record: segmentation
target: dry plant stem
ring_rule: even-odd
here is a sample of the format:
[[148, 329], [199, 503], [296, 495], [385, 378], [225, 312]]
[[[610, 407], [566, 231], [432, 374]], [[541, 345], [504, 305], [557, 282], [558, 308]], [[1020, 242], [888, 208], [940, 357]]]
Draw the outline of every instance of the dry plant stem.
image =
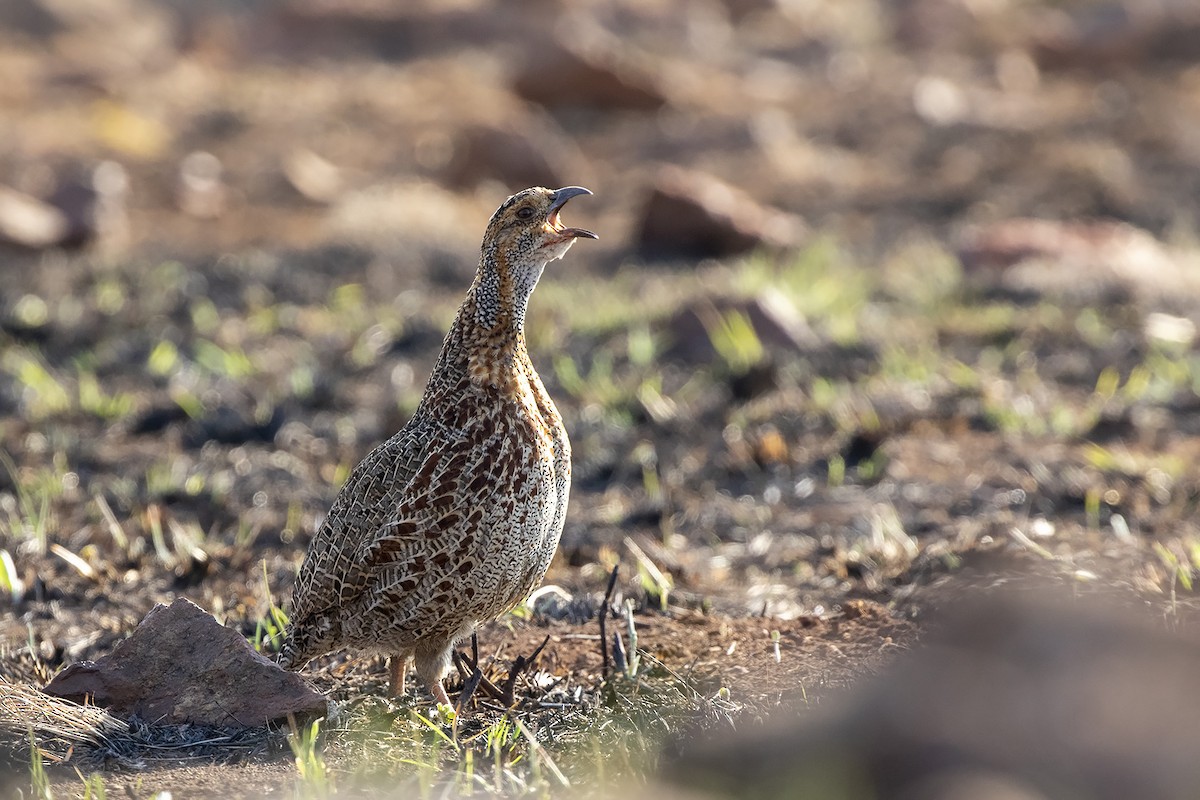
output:
[[542, 642], [528, 657], [522, 656], [517, 657], [502, 685], [502, 696], [500, 700], [510, 709], [515, 704], [515, 685], [520, 675], [527, 671], [536, 661], [549, 641], [551, 636], [547, 635]]
[[469, 699], [476, 689], [480, 689], [491, 698], [501, 703], [506, 708], [510, 708], [516, 704], [515, 685], [520, 676], [534, 664], [551, 638], [548, 634], [541, 644], [528, 656], [518, 656], [499, 687], [482, 674], [479, 664], [477, 637], [472, 636], [472, 656], [469, 657], [457, 651], [453, 652], [453, 662], [464, 679], [464, 689], [459, 701], [460, 706], [465, 705], [464, 696]]
[[[472, 655], [469, 657], [456, 650], [452, 655], [453, 662], [465, 681], [472, 678], [475, 683], [475, 688], [480, 688], [489, 697], [496, 700], [502, 700], [502, 691], [483, 674], [479, 664], [478, 641], [477, 634], [472, 634]], [[460, 706], [464, 703], [460, 700]]]
[[[470, 702], [484, 677], [481, 671], [476, 669], [464, 678], [464, 683], [458, 699], [455, 705], [456, 712], [462, 714]], [[461, 658], [455, 653], [456, 660], [461, 662]]]
[[614, 632], [612, 636], [613, 664], [614, 668], [617, 672], [624, 673], [627, 667], [627, 660], [624, 645], [618, 633]]
[[600, 644], [602, 659], [602, 678], [608, 679], [610, 665], [607, 644], [606, 621], [609, 611], [612, 595], [614, 591], [619, 568], [619, 563], [612, 568], [599, 614]]
[[460, 713], [465, 709], [473, 697], [480, 684], [485, 678], [482, 672], [478, 667], [478, 639], [477, 634], [472, 634], [471, 641], [471, 647], [472, 651], [471, 662], [475, 666], [469, 669], [466, 664], [466, 657], [456, 650], [452, 654], [452, 662], [464, 682], [463, 686], [456, 704], [456, 710]]

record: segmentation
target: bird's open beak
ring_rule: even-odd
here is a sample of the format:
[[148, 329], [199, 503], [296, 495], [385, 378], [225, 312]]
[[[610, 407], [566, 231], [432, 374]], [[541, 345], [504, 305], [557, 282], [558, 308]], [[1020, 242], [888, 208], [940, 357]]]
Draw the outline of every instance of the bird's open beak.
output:
[[580, 228], [568, 228], [563, 226], [559, 217], [559, 213], [568, 200], [579, 195], [592, 195], [591, 191], [585, 188], [576, 186], [570, 186], [556, 190], [547, 216], [546, 221], [554, 230], [560, 234], [567, 236], [598, 239], [596, 233]]

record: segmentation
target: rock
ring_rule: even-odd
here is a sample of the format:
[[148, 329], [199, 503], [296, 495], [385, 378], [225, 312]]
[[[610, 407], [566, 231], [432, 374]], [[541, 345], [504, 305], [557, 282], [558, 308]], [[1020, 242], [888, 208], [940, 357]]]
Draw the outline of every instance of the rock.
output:
[[64, 240], [58, 244], [65, 247], [79, 247], [96, 242], [110, 244], [123, 243], [128, 237], [128, 219], [126, 205], [129, 189], [129, 179], [124, 167], [114, 161], [105, 161], [80, 176], [68, 176], [61, 179], [49, 202], [65, 214], [69, 224]]
[[238, 445], [250, 442], [271, 442], [285, 421], [285, 410], [280, 406], [273, 406], [269, 416], [260, 419], [243, 413], [238, 407], [224, 403], [205, 410], [203, 417], [189, 424], [185, 430], [184, 439], [185, 445], [198, 448], [209, 442]]
[[562, 131], [549, 119], [513, 120], [504, 125], [477, 124], [466, 129], [455, 139], [453, 155], [447, 167], [447, 182], [456, 187], [471, 187], [484, 180], [493, 179], [501, 181], [514, 191], [527, 186], [561, 186], [579, 180], [577, 165], [583, 161], [577, 150]]
[[666, 323], [665, 332], [670, 343], [665, 354], [666, 358], [697, 365], [708, 364], [722, 357], [713, 341], [714, 333], [729, 315], [741, 315], [748, 321], [760, 343], [768, 349], [780, 349], [791, 352], [811, 350], [821, 347], [820, 340], [791, 301], [777, 291], [767, 291], [754, 298], [741, 300], [725, 298], [704, 298], [681, 309]]
[[66, 239], [69, 223], [65, 215], [58, 209], [36, 198], [8, 187], [0, 186], [0, 242], [29, 249], [42, 249], [55, 246]]
[[654, 72], [639, 62], [612, 34], [581, 21], [571, 21], [566, 27], [571, 34], [529, 49], [531, 56], [513, 82], [513, 89], [521, 97], [548, 107], [587, 107], [605, 110], [656, 110], [667, 103], [667, 96]]
[[128, 192], [128, 177], [123, 167], [114, 161], [105, 161], [88, 171], [77, 171], [59, 176], [53, 193], [46, 199], [42, 200], [7, 187], [0, 186], [0, 242], [36, 250], [56, 247], [77, 248], [99, 242], [111, 246], [120, 246], [128, 238], [128, 219], [125, 205]]
[[1099, 298], [1132, 296], [1147, 299], [1193, 297], [1198, 289], [1193, 270], [1185, 268], [1184, 258], [1157, 240], [1151, 233], [1119, 221], [1061, 221], [1018, 218], [970, 228], [960, 238], [958, 256], [970, 278], [1012, 291], [1093, 301]]
[[761, 205], [746, 193], [706, 174], [669, 166], [659, 171], [643, 210], [636, 242], [645, 253], [656, 256], [720, 257], [743, 253], [759, 248], [784, 248], [798, 244], [806, 227], [798, 217]]
[[1090, 3], [1068, 9], [1054, 8], [1035, 15], [1032, 26], [1033, 54], [1039, 65], [1046, 68], [1089, 69], [1144, 65], [1150, 62], [1194, 62], [1200, 55], [1200, 7], [1192, 0], [1122, 0], [1118, 2]]
[[88, 701], [124, 718], [134, 715], [145, 722], [171, 724], [187, 723], [228, 727], [256, 727], [294, 715], [303, 719], [326, 714], [326, 700], [297, 675], [284, 670], [254, 650], [242, 635], [217, 623], [214, 617], [182, 597], [168, 606], [158, 605], [148, 613], [131, 636], [98, 661], [72, 663], [53, 678], [44, 690], [47, 694], [81, 703]]
[[283, 174], [290, 186], [304, 198], [315, 203], [325, 204], [334, 202], [344, 189], [344, 180], [338, 167], [310, 150], [303, 148], [296, 148], [288, 154], [282, 163]]
[[909, 48], [930, 49], [942, 49], [963, 48], [978, 43], [977, 31], [989, 21], [969, 0], [900, 0], [894, 4], [894, 33], [897, 40]]
[[0, 28], [10, 32], [23, 34], [39, 40], [46, 39], [60, 32], [65, 27], [53, 10], [40, 0], [8, 0], [0, 5]]
[[745, 18], [756, 13], [771, 11], [782, 5], [776, 0], [721, 0], [721, 4], [733, 22], [740, 22]]
[[396, 62], [461, 50], [482, 49], [500, 42], [508, 42], [523, 48], [538, 48], [550, 34], [554, 8], [539, 2], [499, 5], [491, 3], [451, 3], [416, 0], [403, 3], [375, 0], [337, 0], [333, 2], [312, 2], [308, 0], [285, 0], [264, 5], [257, 19], [247, 27], [244, 37], [246, 49], [256, 55], [268, 52], [276, 56], [306, 60], [318, 58], [377, 58]]
[[705, 744], [689, 746], [666, 767], [672, 782], [703, 790], [705, 797], [785, 798], [810, 795], [824, 798], [894, 800], [905, 798], [1071, 798], [1163, 800], [1192, 797], [1200, 783], [1200, 748], [1195, 737], [1195, 706], [1188, 701], [1200, 666], [1200, 640], [1138, 618], [1093, 596], [1074, 598], [1061, 591], [1045, 598], [1027, 588], [979, 600], [980, 586], [965, 586], [937, 621], [931, 620], [932, 635], [871, 685], [854, 689], [854, 695], [823, 702], [821, 708], [785, 715], [754, 734], [722, 735]]
[[195, 151], [185, 156], [180, 163], [176, 185], [176, 200], [180, 210], [191, 216], [204, 219], [215, 219], [223, 214], [226, 207], [227, 191], [223, 178], [223, 165], [217, 157], [205, 151]]

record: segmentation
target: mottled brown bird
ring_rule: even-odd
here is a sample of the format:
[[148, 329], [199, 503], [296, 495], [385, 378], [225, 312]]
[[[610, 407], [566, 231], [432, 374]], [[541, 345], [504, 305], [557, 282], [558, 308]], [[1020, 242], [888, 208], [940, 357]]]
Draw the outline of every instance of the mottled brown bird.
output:
[[563, 226], [559, 214], [568, 199], [591, 192], [579, 186], [559, 189], [529, 188], [508, 198], [493, 215], [484, 234], [478, 270], [445, 340], [420, 404], [406, 427], [375, 449], [353, 470], [312, 542], [294, 586], [290, 627], [280, 655], [280, 665], [296, 670], [315, 657], [345, 647], [391, 657], [391, 694], [402, 694], [409, 660], [438, 703], [450, 704], [442, 683], [454, 644], [470, 635], [478, 623], [496, 618], [520, 603], [543, 578], [562, 533], [570, 485], [570, 444], [560, 416], [532, 364], [525, 344], [524, 325], [527, 303], [547, 263], [563, 256], [578, 237], [597, 238], [591, 231]]

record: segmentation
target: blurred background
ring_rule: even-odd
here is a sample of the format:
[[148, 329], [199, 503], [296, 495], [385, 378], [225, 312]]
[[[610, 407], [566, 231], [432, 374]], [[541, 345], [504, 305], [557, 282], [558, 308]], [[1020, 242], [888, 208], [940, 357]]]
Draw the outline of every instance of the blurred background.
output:
[[309, 537], [353, 463], [406, 422], [475, 266], [484, 223], [506, 195], [530, 185], [585, 185], [596, 194], [571, 202], [566, 221], [600, 234], [549, 267], [532, 302], [528, 334], [533, 358], [565, 418], [575, 449], [575, 486], [561, 553], [549, 576], [566, 600], [537, 612], [543, 624], [594, 619], [611, 566], [624, 563], [619, 590], [654, 627], [640, 642], [674, 665], [709, 657], [690, 624], [727, 632], [756, 614], [784, 641], [822, 635], [846, 648], [788, 666], [768, 639], [720, 657], [723, 686], [755, 710], [846, 682], [919, 636], [923, 615], [976, 589], [1044, 581], [1190, 630], [1197, 620], [1192, 584], [1200, 565], [1200, 365], [1195, 342], [1200, 313], [1200, 6], [1191, 0], [564, 0], [409, 2], [362, 0], [5, 0], [0, 6], [0, 540], [0, 636], [29, 649], [0, 663], [7, 675], [28, 675], [27, 655], [52, 669], [109, 650], [154, 604], [184, 594], [251, 636], [288, 592]]

